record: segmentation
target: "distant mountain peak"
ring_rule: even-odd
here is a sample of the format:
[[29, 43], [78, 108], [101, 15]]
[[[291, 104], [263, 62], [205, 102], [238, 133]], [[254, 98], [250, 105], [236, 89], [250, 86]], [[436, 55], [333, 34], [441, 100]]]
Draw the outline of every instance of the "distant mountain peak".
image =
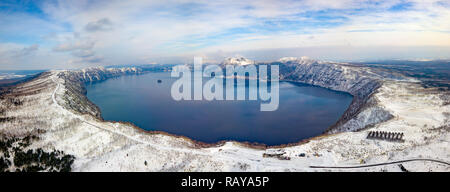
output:
[[255, 64], [255, 61], [247, 59], [247, 58], [240, 56], [236, 57], [227, 57], [222, 63], [222, 65], [246, 65]]

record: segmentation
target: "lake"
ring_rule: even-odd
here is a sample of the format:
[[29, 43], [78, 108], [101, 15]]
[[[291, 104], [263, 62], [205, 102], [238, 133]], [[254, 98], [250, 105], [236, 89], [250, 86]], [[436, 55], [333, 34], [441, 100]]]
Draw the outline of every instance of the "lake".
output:
[[151, 72], [141, 75], [132, 75], [109, 79], [104, 81], [86, 84], [87, 92], [87, 97], [101, 109], [102, 117], [106, 120], [130, 122], [146, 130], [154, 130], [167, 132], [173, 134], [186, 136], [195, 140], [210, 143], [226, 140], [245, 141], [263, 143], [269, 145], [277, 145], [297, 142], [301, 140], [319, 135], [329, 127], [334, 124], [348, 107], [352, 100], [352, 96], [346, 93], [334, 91], [319, 87], [299, 83], [279, 82], [279, 108], [275, 111], [260, 111], [261, 101], [236, 101], [209, 101], [203, 100], [199, 101], [187, 100], [175, 101], [171, 96], [171, 87], [176, 78], [170, 77], [170, 72]]

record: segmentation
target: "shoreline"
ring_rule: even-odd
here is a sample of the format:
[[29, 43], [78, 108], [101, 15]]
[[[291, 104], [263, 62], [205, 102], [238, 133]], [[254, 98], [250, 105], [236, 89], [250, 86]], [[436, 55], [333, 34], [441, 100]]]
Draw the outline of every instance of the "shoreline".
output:
[[[76, 82], [74, 83], [79, 83], [79, 86], [83, 89], [83, 93], [77, 93], [82, 94], [86, 101], [96, 109], [98, 113], [94, 117], [98, 120], [102, 122], [109, 123], [119, 123], [131, 126], [133, 128], [146, 134], [159, 134], [176, 138], [184, 139], [184, 140], [189, 142], [200, 148], [207, 148], [221, 146], [228, 142], [232, 142], [237, 144], [243, 146], [254, 149], [278, 149], [295, 146], [301, 145], [309, 142], [318, 138], [326, 137], [330, 135], [338, 134], [341, 132], [333, 133], [330, 132], [340, 124], [347, 121], [346, 117], [351, 109], [355, 104], [358, 112], [366, 104], [359, 102], [360, 98], [349, 92], [332, 89], [328, 87], [312, 84], [286, 79], [281, 79], [278, 81], [283, 82], [297, 83], [304, 84], [310, 86], [318, 87], [341, 93], [349, 94], [353, 97], [351, 102], [344, 112], [343, 112], [335, 123], [329, 126], [320, 134], [315, 136], [299, 140], [300, 141], [295, 142], [277, 145], [268, 145], [263, 143], [243, 141], [229, 140], [221, 140], [216, 142], [210, 143], [199, 141], [191, 138], [187, 136], [170, 133], [165, 131], [153, 130], [146, 130], [136, 125], [131, 122], [121, 121], [114, 121], [104, 120], [101, 115], [101, 109], [94, 103], [87, 98], [87, 92], [85, 88], [85, 83], [99, 83], [103, 81], [125, 75], [141, 75], [151, 73], [152, 71], [141, 71], [136, 73], [128, 74], [122, 74], [118, 76], [114, 76], [100, 79]], [[41, 74], [50, 72], [52, 71], [46, 71], [48, 72], [43, 72], [26, 79], [24, 81], [17, 84], [25, 83], [39, 77]], [[368, 97], [376, 91], [379, 87], [377, 87]], [[363, 100], [367, 100], [369, 98], [363, 98]], [[63, 108], [65, 107], [55, 103]], [[71, 73], [71, 71], [67, 71], [65, 72]], [[111, 69], [117, 69], [116, 67]], [[353, 118], [355, 115], [353, 113]]]
[[[348, 94], [352, 96], [352, 101], [342, 113], [336, 122], [326, 128], [321, 134], [311, 137], [301, 139], [296, 142], [287, 143], [278, 145], [268, 145], [264, 143], [252, 142], [246, 141], [226, 140], [222, 140], [210, 143], [201, 141], [191, 138], [187, 136], [170, 133], [165, 131], [155, 130], [146, 130], [138, 126], [131, 122], [125, 121], [106, 120], [101, 116], [102, 112], [99, 106], [87, 98], [87, 92], [83, 94], [86, 97], [87, 101], [95, 105], [99, 112], [98, 120], [105, 122], [116, 123], [120, 123], [129, 125], [147, 134], [160, 134], [177, 138], [181, 138], [200, 146], [200, 147], [205, 148], [212, 147], [221, 146], [228, 142], [233, 142], [238, 144], [244, 146], [255, 149], [272, 149], [281, 148], [299, 145], [309, 142], [311, 140], [329, 135], [331, 133], [327, 133], [327, 131], [336, 125], [340, 121], [344, 114], [348, 109], [354, 101], [354, 96], [348, 92], [340, 91], [335, 90], [324, 87], [298, 82], [286, 80], [281, 80], [278, 82], [282, 82], [297, 83], [302, 84], [310, 86], [323, 88], [332, 91], [343, 94]], [[103, 81], [109, 80], [107, 79], [104, 80], [91, 82], [84, 82], [83, 86], [88, 83], [100, 83]], [[134, 75], [144, 75], [153, 72], [146, 72], [139, 74]]]

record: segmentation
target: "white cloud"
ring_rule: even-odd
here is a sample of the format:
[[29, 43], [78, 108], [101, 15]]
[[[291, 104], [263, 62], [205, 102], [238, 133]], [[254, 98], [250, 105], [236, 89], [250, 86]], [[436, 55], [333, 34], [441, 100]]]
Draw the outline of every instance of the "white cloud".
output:
[[[326, 0], [246, 1], [192, 1], [188, 0], [166, 1], [90, 1], [86, 0], [70, 1], [59, 0], [52, 2], [44, 2], [41, 6], [48, 18], [44, 19], [37, 19], [29, 15], [9, 16], [3, 22], [6, 28], [0, 29], [0, 35], [28, 29], [23, 25], [28, 25], [38, 29], [37, 24], [42, 24], [44, 30], [34, 32], [40, 34], [43, 42], [33, 42], [27, 46], [38, 43], [40, 49], [49, 50], [50, 57], [69, 59], [61, 62], [74, 64], [91, 63], [96, 65], [145, 63], [152, 62], [171, 62], [177, 59], [181, 61], [193, 55], [224, 55], [255, 50], [313, 47], [337, 47], [422, 46], [437, 46], [450, 47], [450, 8], [436, 1], [409, 0], [411, 6], [407, 10], [397, 11], [386, 11], [393, 6], [407, 1], [400, 0], [385, 1], [381, 0], [350, 0], [330, 1]], [[13, 21], [21, 21], [16, 26]], [[321, 54], [328, 54], [328, 49]], [[30, 34], [23, 32], [25, 37]], [[31, 18], [26, 22], [21, 20]]]
[[19, 50], [14, 53], [14, 57], [24, 57], [32, 54], [38, 50], [39, 49], [39, 45], [38, 44], [34, 44], [28, 47], [25, 47], [20, 50]]
[[95, 43], [93, 41], [79, 40], [81, 41], [70, 42], [66, 42], [58, 45], [52, 50], [57, 51], [65, 52], [68, 51], [84, 50], [88, 50], [92, 49]]

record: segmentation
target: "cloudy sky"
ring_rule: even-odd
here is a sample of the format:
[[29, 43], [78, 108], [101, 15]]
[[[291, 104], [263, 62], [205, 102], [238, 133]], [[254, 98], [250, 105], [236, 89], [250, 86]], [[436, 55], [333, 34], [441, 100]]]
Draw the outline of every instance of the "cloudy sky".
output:
[[0, 0], [0, 70], [13, 69], [32, 69], [77, 68], [105, 65], [164, 63], [179, 63], [192, 62], [192, 56], [203, 56], [205, 61], [218, 62], [225, 57], [240, 55], [259, 61], [273, 60], [285, 56], [308, 56], [319, 59], [343, 61], [362, 61], [384, 59], [448, 59], [450, 55], [450, 0], [349, 0], [249, 1], [192, 1], [188, 0], [172, 1], [125, 1], [121, 0], [101, 1], [90, 0], [62, 1], [20, 1]]

